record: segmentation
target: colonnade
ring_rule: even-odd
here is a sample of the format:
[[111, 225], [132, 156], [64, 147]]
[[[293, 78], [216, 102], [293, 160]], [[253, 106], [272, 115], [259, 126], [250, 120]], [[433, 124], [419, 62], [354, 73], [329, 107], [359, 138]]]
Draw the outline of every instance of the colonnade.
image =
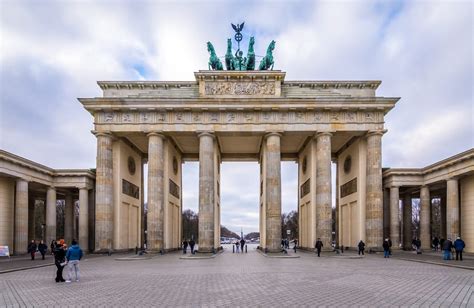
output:
[[[444, 189], [440, 192], [439, 187], [436, 191], [436, 197], [440, 198], [441, 214], [441, 219], [440, 234], [432, 234], [432, 203], [433, 195], [429, 185], [422, 185], [419, 189], [420, 206], [419, 213], [419, 238], [423, 249], [430, 249], [433, 235], [447, 239], [450, 238], [453, 240], [460, 235], [460, 209], [459, 182], [457, 178], [451, 178], [445, 181]], [[389, 190], [390, 198], [390, 237], [394, 247], [399, 247], [399, 245], [405, 249], [411, 249], [412, 243], [414, 237], [412, 226], [412, 194], [413, 188], [401, 195], [399, 186], [391, 186]], [[400, 213], [400, 198], [402, 201], [402, 209], [401, 222], [398, 218]], [[400, 235], [400, 229], [402, 230]]]

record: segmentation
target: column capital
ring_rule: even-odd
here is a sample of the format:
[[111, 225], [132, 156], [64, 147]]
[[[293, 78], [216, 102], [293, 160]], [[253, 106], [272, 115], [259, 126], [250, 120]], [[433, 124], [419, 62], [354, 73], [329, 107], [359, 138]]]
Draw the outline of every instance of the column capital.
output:
[[205, 137], [203, 136], [208, 136], [214, 139], [216, 138], [214, 131], [198, 131], [197, 134], [198, 138]]
[[99, 131], [91, 130], [91, 133], [97, 137], [102, 136], [113, 137], [112, 133], [109, 131]]
[[162, 131], [152, 131], [150, 132], [146, 132], [146, 135], [147, 137], [156, 136], [160, 137], [161, 139], [165, 139], [166, 137], [163, 133]]
[[367, 131], [367, 134], [366, 132], [365, 137], [376, 136], [381, 136], [385, 134], [388, 130], [386, 129], [382, 129], [384, 130], [371, 130]]
[[281, 138], [283, 134], [282, 132], [278, 131], [269, 131], [271, 132], [266, 132], [264, 136], [264, 140], [265, 139], [271, 136], [277, 136]]
[[319, 137], [323, 136], [327, 136], [332, 137], [334, 132], [332, 131], [323, 131], [319, 132], [316, 132], [313, 137], [317, 139]]
[[48, 190], [52, 190], [56, 191], [56, 187], [54, 186], [50, 186], [46, 189]]
[[399, 189], [400, 187], [396, 185], [392, 185], [388, 188], [393, 189]]

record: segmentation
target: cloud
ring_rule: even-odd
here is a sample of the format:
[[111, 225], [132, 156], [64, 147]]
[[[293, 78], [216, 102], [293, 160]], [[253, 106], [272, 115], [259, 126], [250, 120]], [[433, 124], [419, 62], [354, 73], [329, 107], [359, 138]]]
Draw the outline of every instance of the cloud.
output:
[[[276, 39], [275, 68], [287, 71], [287, 80], [304, 79], [314, 80], [335, 79], [374, 79], [383, 80], [377, 95], [401, 97], [400, 103], [385, 117], [388, 132], [383, 139], [383, 165], [389, 167], [421, 167], [474, 147], [473, 78], [473, 9], [470, 1], [344, 1], [296, 1], [286, 2], [262, 1], [239, 3], [235, 2], [193, 1], [181, 2], [153, 1], [49, 1], [45, 2], [3, 0], [0, 4], [0, 148], [55, 168], [86, 168], [95, 166], [95, 137], [89, 133], [93, 127], [92, 118], [75, 98], [101, 96], [96, 80], [194, 80], [193, 72], [207, 67], [208, 55], [204, 44], [211, 40], [220, 55], [224, 54], [226, 38], [234, 36], [229, 24], [245, 21], [244, 36], [256, 36], [256, 53], [263, 56], [270, 40]], [[233, 228], [245, 223], [257, 227], [258, 185], [245, 179], [246, 174], [255, 180], [258, 175], [257, 164], [225, 165], [223, 169], [222, 188], [223, 220]], [[282, 165], [282, 194], [283, 212], [296, 207], [296, 164]], [[198, 169], [196, 163], [186, 163], [184, 167], [183, 196], [185, 207], [197, 208]]]

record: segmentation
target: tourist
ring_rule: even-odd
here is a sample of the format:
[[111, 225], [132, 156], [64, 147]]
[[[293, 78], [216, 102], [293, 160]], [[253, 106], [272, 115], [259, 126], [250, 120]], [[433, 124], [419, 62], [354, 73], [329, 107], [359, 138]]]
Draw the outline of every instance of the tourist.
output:
[[283, 238], [281, 241], [281, 248], [284, 249], [285, 249], [285, 241]]
[[42, 260], [45, 260], [45, 255], [47, 251], [47, 245], [43, 242], [45, 241], [41, 240], [39, 246], [38, 244], [38, 249], [42, 256]]
[[51, 244], [50, 245], [51, 254], [54, 255], [54, 252], [56, 248], [56, 244], [57, 244], [55, 240], [52, 240]]
[[360, 254], [364, 255], [365, 245], [365, 244], [361, 239], [360, 242], [358, 244], [358, 255], [362, 255]]
[[183, 254], [186, 254], [187, 253], [188, 241], [185, 239], [183, 239], [182, 248], [183, 246]]
[[244, 246], [246, 241], [245, 241], [243, 237], [240, 241], [241, 248], [242, 254], [244, 251]]
[[443, 242], [443, 244], [442, 249], [444, 253], [443, 256], [443, 260], [450, 260], [451, 258], [451, 250], [453, 245], [451, 240], [449, 237], [447, 240]]
[[55, 264], [57, 268], [55, 281], [58, 282], [65, 282], [65, 281], [62, 275], [65, 263], [65, 260], [66, 252], [64, 249], [64, 240], [58, 240], [56, 244], [54, 250], [54, 256]]
[[388, 240], [388, 239], [387, 237], [383, 243], [384, 254], [384, 258], [388, 258], [390, 257], [389, 252], [390, 248]]
[[37, 248], [37, 246], [34, 240], [30, 240], [32, 241], [30, 242], [27, 248], [27, 252], [30, 253], [31, 257], [31, 260], [35, 260], [35, 255]]
[[456, 240], [453, 244], [454, 247], [456, 252], [456, 261], [458, 260], [458, 256], [460, 261], [463, 261], [462, 256], [463, 249], [465, 248], [465, 242], [458, 236]]
[[194, 249], [195, 243], [194, 239], [192, 239], [189, 241], [190, 251], [191, 249], [191, 254], [194, 254]]
[[293, 246], [294, 249], [295, 254], [297, 251], [298, 240], [296, 239], [294, 239], [294, 248]]
[[236, 253], [239, 253], [240, 245], [238, 239], [235, 243], [236, 249]]
[[416, 253], [419, 254], [423, 253], [421, 251], [421, 240], [417, 238], [415, 240]]
[[82, 250], [79, 246], [76, 240], [72, 240], [71, 246], [67, 251], [66, 256], [68, 268], [69, 269], [68, 274], [68, 278], [65, 283], [70, 283], [72, 279], [72, 273], [74, 269], [76, 280], [76, 282], [79, 282], [79, 263], [83, 255], [83, 251]]
[[319, 239], [321, 238], [318, 238], [315, 244], [315, 249], [316, 247], [318, 257], [320, 257], [321, 250], [323, 246], [323, 244], [321, 240]]
[[433, 242], [432, 240], [432, 244], [436, 253], [438, 250], [439, 241], [438, 237], [434, 237]]

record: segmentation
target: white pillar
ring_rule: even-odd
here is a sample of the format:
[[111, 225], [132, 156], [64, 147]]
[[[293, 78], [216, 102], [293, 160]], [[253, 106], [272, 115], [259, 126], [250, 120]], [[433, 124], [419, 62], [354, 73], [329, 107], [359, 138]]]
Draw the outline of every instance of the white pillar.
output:
[[393, 185], [390, 189], [390, 238], [392, 242], [393, 247], [397, 249], [399, 248], [400, 240], [400, 232], [399, 211], [399, 187]]
[[45, 238], [48, 245], [50, 244], [52, 240], [57, 240], [56, 235], [56, 190], [54, 187], [50, 187], [47, 189], [46, 204], [46, 233]]
[[163, 243], [164, 229], [164, 148], [164, 136], [154, 132], [147, 135], [149, 139], [148, 152], [148, 197], [147, 228], [147, 249], [154, 250], [162, 250], [164, 247]]
[[332, 215], [331, 176], [331, 138], [332, 134], [328, 132], [323, 132], [316, 135], [317, 142], [316, 143], [316, 237], [321, 239], [323, 243], [323, 247], [326, 251], [332, 249], [331, 243], [332, 237]]
[[214, 140], [215, 136], [211, 133], [205, 132], [200, 134], [199, 135], [199, 227], [199, 239], [198, 248], [199, 252], [210, 252], [215, 250], [214, 243], [214, 227], [215, 221], [214, 222], [215, 201], [214, 203], [215, 194], [214, 187], [215, 189], [214, 156]]
[[87, 188], [79, 188], [79, 228], [79, 244], [83, 251], [88, 251], [89, 247], [88, 246], [89, 240], [88, 236], [89, 232], [88, 223], [88, 214], [89, 208], [88, 193], [89, 193]]
[[431, 207], [431, 203], [430, 192], [428, 186], [422, 186], [420, 190], [420, 234], [421, 248], [429, 250], [431, 247], [430, 216]]
[[446, 219], [446, 223], [447, 237], [454, 241], [456, 237], [460, 235], [459, 220], [459, 186], [458, 179], [449, 179], [447, 182], [447, 192]]
[[15, 245], [14, 249], [16, 254], [27, 253], [28, 239], [28, 181], [19, 178], [16, 182], [15, 222]]

